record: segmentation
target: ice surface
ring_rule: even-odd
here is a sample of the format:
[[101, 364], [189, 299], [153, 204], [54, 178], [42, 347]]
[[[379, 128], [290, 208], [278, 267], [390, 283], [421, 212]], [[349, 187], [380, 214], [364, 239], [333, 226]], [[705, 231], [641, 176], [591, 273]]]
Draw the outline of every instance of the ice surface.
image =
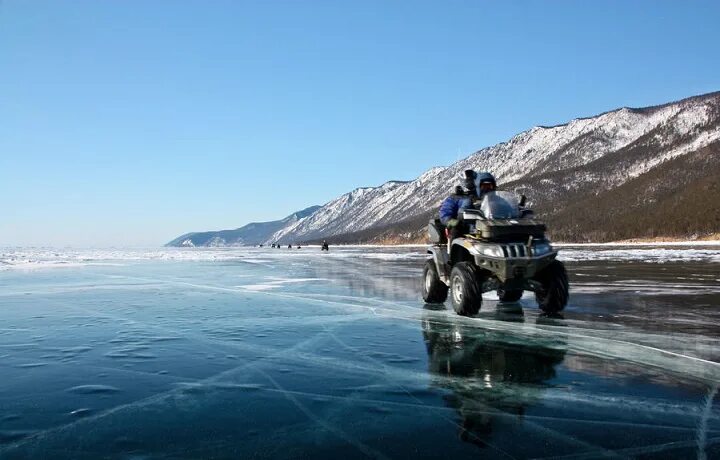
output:
[[[418, 297], [425, 248], [337, 248], [322, 254], [318, 248], [289, 249], [253, 248], [222, 249], [90, 250], [8, 249], [0, 251], [7, 266], [0, 276], [0, 458], [347, 458], [608, 457], [663, 456], [680, 458], [720, 456], [720, 413], [716, 387], [720, 379], [720, 274], [710, 247], [677, 248], [656, 257], [657, 247], [620, 257], [625, 248], [563, 248], [572, 282], [571, 301], [562, 318], [540, 316], [530, 292], [517, 304], [499, 304], [494, 293], [486, 294], [482, 310], [475, 318], [461, 318], [443, 305], [424, 305]], [[65, 266], [64, 270], [42, 269], [43, 264]], [[16, 268], [35, 263], [33, 271]]]

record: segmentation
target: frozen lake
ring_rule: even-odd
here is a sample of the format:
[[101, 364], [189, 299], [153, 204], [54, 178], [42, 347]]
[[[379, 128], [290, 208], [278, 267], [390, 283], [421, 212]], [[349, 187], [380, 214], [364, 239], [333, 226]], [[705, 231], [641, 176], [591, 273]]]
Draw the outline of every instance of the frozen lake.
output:
[[425, 256], [423, 248], [332, 248], [328, 254], [314, 248], [90, 250], [0, 249], [0, 459], [43, 458], [63, 459], [129, 458], [343, 458], [720, 458], [720, 246], [697, 245], [658, 247], [565, 247], [560, 251], [571, 277], [571, 298], [562, 318], [542, 317], [528, 292], [519, 304], [500, 305], [488, 294], [477, 318], [458, 318], [450, 307], [424, 305], [420, 297], [420, 277]]

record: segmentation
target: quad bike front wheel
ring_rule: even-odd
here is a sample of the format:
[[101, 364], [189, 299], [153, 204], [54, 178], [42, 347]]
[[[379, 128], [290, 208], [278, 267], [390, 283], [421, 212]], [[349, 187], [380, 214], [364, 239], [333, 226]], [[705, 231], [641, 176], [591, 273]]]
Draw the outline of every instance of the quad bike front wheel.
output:
[[474, 265], [468, 262], [460, 262], [453, 267], [450, 277], [450, 285], [451, 299], [453, 307], [457, 314], [464, 316], [469, 316], [477, 314], [481, 307], [482, 303], [482, 293], [478, 270]]
[[426, 260], [423, 273], [422, 294], [423, 298], [426, 303], [441, 303], [446, 300], [448, 292], [448, 286], [440, 280], [434, 260]]
[[567, 274], [564, 266], [561, 261], [554, 260], [539, 272], [536, 275], [534, 279], [541, 284], [541, 288], [535, 291], [536, 300], [540, 309], [546, 313], [556, 313], [562, 311], [568, 302], [569, 294], [569, 284]]

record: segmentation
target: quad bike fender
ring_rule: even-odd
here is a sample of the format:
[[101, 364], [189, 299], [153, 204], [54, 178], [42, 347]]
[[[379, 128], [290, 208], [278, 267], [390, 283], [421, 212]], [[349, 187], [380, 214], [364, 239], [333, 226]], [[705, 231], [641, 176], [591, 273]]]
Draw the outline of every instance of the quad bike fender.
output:
[[428, 249], [427, 253], [432, 255], [435, 263], [438, 275], [440, 279], [444, 284], [449, 285], [450, 273], [449, 256], [445, 245], [440, 246], [432, 246]]

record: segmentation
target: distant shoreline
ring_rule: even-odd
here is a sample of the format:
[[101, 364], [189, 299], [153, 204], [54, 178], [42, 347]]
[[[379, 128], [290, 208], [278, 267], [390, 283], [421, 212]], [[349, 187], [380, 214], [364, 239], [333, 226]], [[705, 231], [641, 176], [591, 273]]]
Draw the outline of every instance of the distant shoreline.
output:
[[[712, 239], [704, 239], [686, 240], [666, 238], [646, 239], [632, 239], [598, 243], [598, 242], [583, 243], [565, 242], [552, 242], [553, 246], [563, 247], [582, 246], [580, 247], [615, 246], [665, 246], [669, 247], [678, 246], [720, 246], [720, 235], [714, 234]], [[364, 247], [373, 248], [396, 247], [400, 248], [405, 247], [409, 248], [416, 247], [427, 247], [430, 243], [389, 244], [381, 244], [330, 244], [330, 247], [355, 247], [360, 248]], [[320, 247], [320, 245], [305, 245], [304, 247]]]
[[[589, 243], [561, 242], [552, 241], [553, 246], [562, 247], [617, 247], [621, 246], [654, 247], [703, 246], [720, 246], [720, 238], [712, 239], [679, 240], [664, 238], [662, 239], [636, 239], [597, 243], [593, 242]], [[100, 247], [44, 246], [0, 246], [0, 250], [9, 251], [26, 250], [30, 249], [50, 251], [61, 251], [65, 250], [74, 251], [92, 250], [111, 251], [129, 250], [134, 251], [155, 251], [164, 249], [175, 250], [231, 250], [255, 248], [260, 249], [276, 249], [269, 246], [260, 247], [254, 246], [231, 246], [209, 247], [200, 246], [194, 247], [164, 246], [152, 247], [124, 247], [120, 246]], [[361, 244], [331, 244], [329, 248], [427, 248], [431, 243], [414, 243], [392, 244], [373, 243]], [[304, 248], [320, 249], [321, 245], [309, 244], [300, 246]], [[297, 246], [293, 244], [293, 249], [297, 251]], [[279, 249], [288, 249], [285, 245]]]
[[[606, 246], [610, 247], [615, 246], [665, 246], [669, 247], [678, 246], [720, 246], [720, 239], [712, 240], [666, 240], [662, 241], [642, 240], [626, 240], [610, 242], [594, 243], [551, 242], [553, 246], [564, 247], [571, 247], [575, 246], [588, 247]], [[410, 244], [330, 244], [330, 248], [337, 247], [360, 248], [406, 248], [427, 247], [431, 243], [414, 243]], [[320, 245], [304, 245], [301, 247], [314, 248], [320, 248]]]

